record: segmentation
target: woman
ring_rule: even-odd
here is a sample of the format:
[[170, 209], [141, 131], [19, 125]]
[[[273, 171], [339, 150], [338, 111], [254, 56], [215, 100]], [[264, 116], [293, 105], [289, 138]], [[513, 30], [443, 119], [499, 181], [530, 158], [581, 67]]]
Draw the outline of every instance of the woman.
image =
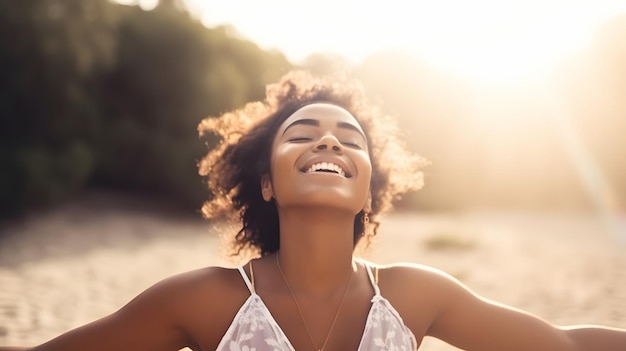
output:
[[178, 350], [184, 347], [203, 350], [416, 350], [424, 336], [431, 335], [465, 350], [569, 350], [626, 350], [626, 330], [587, 326], [559, 328], [531, 315], [478, 297], [453, 278], [434, 269], [413, 264], [379, 266], [353, 257], [356, 244], [367, 244], [376, 231], [379, 216], [390, 208], [392, 200], [408, 190], [417, 189], [422, 181], [418, 169], [422, 162], [397, 142], [393, 125], [374, 108], [365, 104], [363, 94], [356, 83], [332, 78], [318, 79], [296, 72], [287, 75], [277, 84], [268, 87], [266, 100], [214, 119], [205, 119], [200, 126], [201, 133], [216, 133], [224, 141], [200, 163], [201, 174], [208, 176], [209, 187], [214, 195], [202, 209], [207, 217], [235, 214], [242, 226], [234, 240], [234, 254], [250, 253], [257, 256], [237, 269], [209, 267], [171, 277], [148, 289], [112, 315], [58, 337], [32, 350]]

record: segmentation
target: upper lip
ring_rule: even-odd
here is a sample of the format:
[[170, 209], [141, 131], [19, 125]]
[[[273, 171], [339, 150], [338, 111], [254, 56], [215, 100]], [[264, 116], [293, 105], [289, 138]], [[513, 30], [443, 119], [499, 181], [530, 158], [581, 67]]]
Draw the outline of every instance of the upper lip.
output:
[[353, 173], [350, 169], [346, 163], [341, 160], [337, 158], [329, 157], [318, 157], [311, 159], [307, 162], [306, 162], [304, 166], [300, 168], [300, 171], [306, 173], [309, 169], [315, 165], [323, 163], [327, 163], [329, 164], [338, 166], [345, 174], [341, 174], [347, 178], [351, 178]]

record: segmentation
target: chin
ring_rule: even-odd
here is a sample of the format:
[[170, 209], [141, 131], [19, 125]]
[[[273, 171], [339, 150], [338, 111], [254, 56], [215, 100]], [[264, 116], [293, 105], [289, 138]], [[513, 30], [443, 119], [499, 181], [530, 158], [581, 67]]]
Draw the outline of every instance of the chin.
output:
[[308, 207], [321, 209], [324, 208], [331, 209], [335, 211], [344, 211], [352, 215], [356, 215], [363, 207], [365, 203], [365, 200], [356, 199], [353, 197], [340, 196], [339, 194], [326, 192], [315, 192], [310, 194], [303, 194], [299, 196], [297, 201], [287, 205], [291, 205], [301, 207]]

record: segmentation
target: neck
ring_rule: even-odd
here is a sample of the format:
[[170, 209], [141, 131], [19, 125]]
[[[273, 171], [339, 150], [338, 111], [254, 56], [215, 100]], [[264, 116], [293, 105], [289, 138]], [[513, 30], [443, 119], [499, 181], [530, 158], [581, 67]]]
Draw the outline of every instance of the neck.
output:
[[326, 209], [314, 210], [310, 208], [296, 209], [292, 208], [287, 211], [279, 210], [280, 224], [280, 242], [281, 250], [277, 253], [283, 271], [294, 290], [303, 290], [320, 293], [334, 291], [339, 287], [345, 286], [346, 280], [353, 271], [352, 258], [354, 247], [353, 242], [354, 214]]

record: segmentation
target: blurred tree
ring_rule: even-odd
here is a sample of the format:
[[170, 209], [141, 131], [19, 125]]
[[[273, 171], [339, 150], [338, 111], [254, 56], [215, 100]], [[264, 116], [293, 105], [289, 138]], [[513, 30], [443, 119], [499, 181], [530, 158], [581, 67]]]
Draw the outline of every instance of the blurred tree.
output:
[[292, 67], [281, 52], [265, 52], [254, 44], [235, 36], [232, 28], [207, 29], [175, 1], [164, 1], [152, 11], [142, 11], [138, 6], [124, 6], [105, 0], [35, 0], [13, 1], [1, 0], [0, 5], [0, 160], [3, 170], [0, 174], [0, 215], [15, 214], [37, 206], [54, 203], [89, 185], [106, 186], [167, 196], [171, 202], [192, 205], [196, 210], [206, 195], [194, 163], [206, 150], [205, 142], [211, 144], [214, 140], [198, 140], [197, 125], [202, 118], [228, 110], [263, 96], [265, 84], [276, 79]]
[[107, 0], [96, 1], [68, 0], [35, 0], [13, 1], [0, 1], [0, 124], [0, 160], [3, 170], [0, 180], [0, 212], [5, 213], [18, 212], [29, 206], [48, 203], [57, 200], [81, 187], [87, 179], [95, 162], [90, 142], [96, 132], [98, 116], [97, 100], [90, 93], [90, 78], [93, 73], [106, 69], [114, 63], [115, 53], [115, 10]]
[[[99, 147], [99, 163], [95, 178], [97, 184], [166, 196], [171, 200], [197, 209], [207, 196], [197, 172], [196, 163], [206, 151], [206, 147], [197, 135], [197, 125], [202, 118], [235, 108], [251, 100], [263, 97], [265, 84], [276, 79], [291, 67], [282, 53], [263, 51], [251, 42], [234, 37], [232, 30], [227, 27], [208, 29], [188, 13], [169, 3], [163, 3], [147, 13], [136, 7], [129, 7], [119, 23], [118, 58], [116, 67], [102, 78], [101, 94], [107, 107], [107, 119], [103, 127]], [[214, 144], [215, 140], [203, 140], [209, 144]]]
[[185, 5], [183, 0], [158, 0], [158, 4], [157, 7], [160, 7], [169, 10], [173, 10], [171, 9], [178, 10], [183, 10], [185, 9]]

